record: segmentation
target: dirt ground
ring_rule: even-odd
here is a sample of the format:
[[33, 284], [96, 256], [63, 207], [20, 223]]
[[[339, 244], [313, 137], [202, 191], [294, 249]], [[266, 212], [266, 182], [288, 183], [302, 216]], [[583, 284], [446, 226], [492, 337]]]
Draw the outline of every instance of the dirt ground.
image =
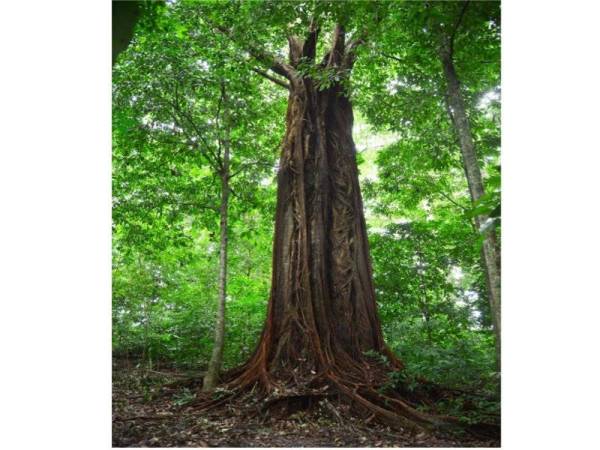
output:
[[266, 414], [249, 414], [248, 409], [229, 405], [207, 412], [193, 406], [195, 386], [177, 382], [183, 379], [182, 374], [171, 371], [154, 372], [119, 369], [113, 372], [113, 404], [112, 437], [113, 447], [500, 447], [500, 442], [494, 439], [476, 438], [470, 435], [438, 435], [427, 433], [414, 434], [393, 430], [386, 426], [349, 416], [326, 400], [310, 412], [300, 411], [282, 418]]

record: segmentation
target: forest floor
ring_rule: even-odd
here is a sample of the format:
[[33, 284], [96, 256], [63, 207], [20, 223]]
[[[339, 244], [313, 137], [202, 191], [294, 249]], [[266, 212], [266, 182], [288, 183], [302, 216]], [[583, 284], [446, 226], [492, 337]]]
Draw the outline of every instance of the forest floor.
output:
[[214, 411], [200, 411], [191, 404], [196, 390], [194, 386], [186, 387], [176, 383], [184, 378], [183, 373], [170, 370], [144, 371], [119, 367], [113, 370], [113, 405], [112, 438], [113, 447], [500, 447], [500, 441], [476, 439], [469, 435], [456, 436], [425, 434], [411, 434], [395, 431], [383, 425], [371, 423], [349, 416], [342, 417], [337, 410], [329, 404], [309, 412], [298, 412], [286, 418], [277, 418], [270, 416], [258, 416], [251, 418], [239, 408], [229, 405]]

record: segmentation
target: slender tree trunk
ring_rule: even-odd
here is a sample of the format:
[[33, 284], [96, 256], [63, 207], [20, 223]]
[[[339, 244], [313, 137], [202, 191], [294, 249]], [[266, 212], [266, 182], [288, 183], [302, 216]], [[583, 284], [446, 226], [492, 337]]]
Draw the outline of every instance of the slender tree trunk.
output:
[[[447, 85], [447, 95], [450, 118], [458, 135], [462, 154], [463, 164], [472, 202], [474, 203], [484, 195], [484, 187], [464, 101], [460, 88], [459, 80], [454, 66], [452, 44], [448, 39], [442, 45], [439, 52]], [[482, 253], [482, 259], [486, 274], [490, 307], [495, 334], [497, 366], [500, 371], [501, 357], [501, 280], [500, 261], [495, 230], [493, 228], [485, 232]], [[476, 226], [479, 231], [489, 217], [480, 215], [475, 218]]]
[[417, 275], [419, 279], [419, 288], [421, 292], [419, 303], [425, 322], [426, 329], [428, 342], [431, 346], [433, 342], [432, 337], [431, 321], [430, 323], [431, 316], [429, 308], [429, 304], [427, 296], [427, 292], [426, 283], [423, 274], [422, 270], [424, 270], [425, 260], [421, 251], [420, 243], [416, 239], [417, 253], [418, 259], [416, 271]]
[[[225, 312], [227, 292], [227, 254], [228, 232], [228, 203], [229, 199], [230, 159], [230, 145], [228, 133], [228, 120], [224, 121], [226, 137], [223, 142], [224, 152], [221, 174], [220, 235], [219, 281], [218, 294], [218, 307], [215, 328], [215, 340], [211, 357], [205, 377], [203, 381], [203, 391], [207, 392], [213, 390], [217, 385], [223, 357], [225, 326]], [[224, 98], [225, 96], [224, 85], [222, 91]], [[227, 110], [227, 105], [225, 105], [225, 110]]]
[[150, 346], [149, 341], [149, 327], [150, 323], [149, 310], [149, 306], [150, 302], [146, 300], [144, 302], [144, 351], [142, 356], [142, 360], [144, 361], [146, 368], [152, 369], [152, 359]]
[[214, 389], [218, 381], [220, 368], [221, 368], [224, 345], [225, 323], [225, 307], [227, 292], [227, 251], [228, 231], [227, 227], [228, 215], [229, 177], [228, 165], [229, 151], [226, 147], [224, 161], [224, 172], [221, 176], [222, 183], [222, 188], [220, 212], [220, 245], [218, 299], [218, 305], [215, 328], [215, 339], [212, 354], [204, 380], [203, 385], [203, 391], [210, 391]]

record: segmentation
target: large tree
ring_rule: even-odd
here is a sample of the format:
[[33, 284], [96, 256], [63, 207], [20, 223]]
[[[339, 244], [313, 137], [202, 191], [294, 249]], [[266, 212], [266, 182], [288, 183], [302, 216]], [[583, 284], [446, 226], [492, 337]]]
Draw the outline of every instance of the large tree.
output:
[[[403, 368], [401, 361], [389, 351], [384, 341], [378, 316], [356, 158], [356, 150], [352, 135], [353, 110], [349, 95], [350, 78], [358, 50], [376, 30], [388, 5], [375, 3], [354, 4], [354, 12], [335, 4], [307, 4], [300, 11], [269, 2], [264, 4], [233, 4], [216, 12], [208, 6], [201, 11], [201, 22], [234, 41], [257, 63], [272, 71], [273, 75], [258, 70], [289, 90], [286, 129], [280, 156], [273, 256], [272, 286], [265, 325], [255, 352], [243, 366], [230, 372], [224, 379], [226, 388], [238, 394], [251, 390], [270, 397], [271, 402], [286, 405], [301, 403], [307, 405], [325, 395], [340, 395], [362, 413], [371, 414], [396, 426], [412, 427], [441, 423], [440, 419], [420, 412], [409, 404], [397, 389], [391, 389], [390, 374]], [[257, 28], [266, 13], [273, 22], [289, 23], [287, 59], [267, 50], [268, 43], [249, 40], [247, 24], [252, 22]]]

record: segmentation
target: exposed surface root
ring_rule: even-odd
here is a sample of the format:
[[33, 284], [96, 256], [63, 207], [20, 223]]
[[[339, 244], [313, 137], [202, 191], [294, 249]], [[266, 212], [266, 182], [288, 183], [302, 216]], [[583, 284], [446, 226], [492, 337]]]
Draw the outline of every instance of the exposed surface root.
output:
[[188, 389], [182, 388], [175, 390], [164, 387], [173, 377], [147, 387], [140, 380], [140, 374], [120, 371], [114, 375], [113, 406], [113, 447], [356, 447], [499, 447], [499, 440], [483, 433], [458, 435], [433, 431], [429, 433], [400, 431], [384, 424], [365, 408], [335, 391], [294, 396], [276, 395], [261, 399], [252, 390], [236, 395], [215, 391], [215, 397], [224, 396], [209, 409], [200, 408], [187, 401]]
[[252, 405], [247, 413], [255, 417], [267, 417], [285, 419], [301, 411], [305, 412], [322, 407], [327, 408], [340, 423], [351, 417], [370, 423], [378, 423], [400, 432], [415, 435], [421, 433], [445, 434], [468, 433], [480, 438], [499, 438], [499, 427], [493, 424], [470, 424], [462, 422], [457, 418], [423, 411], [434, 404], [437, 398], [431, 396], [432, 386], [425, 383], [423, 389], [413, 391], [410, 399], [404, 397], [400, 389], [391, 382], [389, 372], [391, 363], [383, 364], [367, 357], [354, 363], [354, 368], [360, 367], [359, 374], [348, 371], [345, 375], [333, 370], [311, 371], [303, 376], [297, 371], [277, 371], [277, 380], [269, 371], [258, 371], [252, 377], [255, 367], [250, 363], [245, 369], [231, 371], [222, 388], [210, 396], [200, 392], [195, 406], [202, 410], [213, 410], [227, 404]]

